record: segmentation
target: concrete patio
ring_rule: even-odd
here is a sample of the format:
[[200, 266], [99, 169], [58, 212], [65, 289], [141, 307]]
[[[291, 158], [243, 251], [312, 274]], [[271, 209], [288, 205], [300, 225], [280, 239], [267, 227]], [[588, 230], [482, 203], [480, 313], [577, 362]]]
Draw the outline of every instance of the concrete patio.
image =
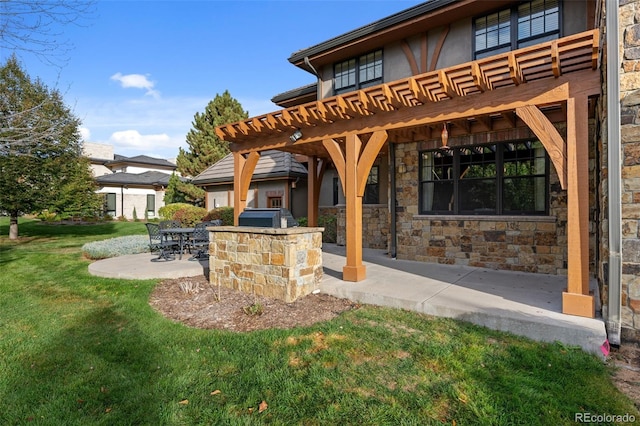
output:
[[[323, 247], [323, 264], [324, 276], [319, 288], [321, 292], [363, 303], [404, 309], [441, 317], [453, 318], [541, 341], [558, 341], [571, 346], [577, 346], [602, 357], [600, 347], [606, 339], [605, 325], [600, 315], [599, 302], [596, 308], [597, 318], [593, 319], [561, 314], [562, 291], [566, 288], [566, 276], [559, 276], [502, 271], [462, 266], [443, 265], [391, 259], [381, 250], [363, 249], [363, 256], [368, 278], [359, 282], [345, 282], [341, 280], [345, 251], [344, 247], [325, 243]], [[161, 279], [208, 275], [208, 261], [189, 261], [187, 255], [183, 259], [167, 262], [150, 262], [155, 256], [148, 254], [140, 254], [117, 257], [92, 263], [89, 267], [90, 274], [105, 277], [127, 279]], [[592, 280], [592, 288], [598, 302], [597, 286]]]

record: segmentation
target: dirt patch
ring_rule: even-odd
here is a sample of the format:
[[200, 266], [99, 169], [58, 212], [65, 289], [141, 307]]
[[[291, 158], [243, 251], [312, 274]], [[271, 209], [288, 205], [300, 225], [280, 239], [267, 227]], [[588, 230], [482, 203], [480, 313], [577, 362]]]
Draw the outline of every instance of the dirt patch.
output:
[[634, 345], [623, 345], [611, 351], [610, 358], [613, 364], [618, 367], [614, 375], [613, 380], [617, 388], [631, 399], [635, 404], [638, 409], [640, 409], [640, 348]]
[[166, 280], [157, 285], [150, 297], [150, 305], [165, 316], [195, 328], [212, 329], [221, 329], [239, 332], [245, 332], [272, 328], [285, 329], [309, 325], [334, 318], [340, 313], [358, 306], [353, 302], [324, 294], [312, 294], [302, 297], [291, 303], [272, 298], [254, 296], [222, 287], [218, 296], [218, 288], [213, 288], [203, 276], [197, 277]]

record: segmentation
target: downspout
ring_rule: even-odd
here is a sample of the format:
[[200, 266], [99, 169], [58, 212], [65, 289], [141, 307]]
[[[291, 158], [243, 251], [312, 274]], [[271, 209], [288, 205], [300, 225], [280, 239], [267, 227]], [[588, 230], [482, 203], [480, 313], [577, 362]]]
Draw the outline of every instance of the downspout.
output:
[[608, 188], [608, 199], [609, 264], [608, 273], [608, 292], [607, 311], [605, 315], [606, 326], [609, 342], [619, 346], [621, 331], [621, 275], [622, 271], [621, 252], [621, 149], [620, 140], [620, 87], [619, 74], [620, 62], [619, 53], [618, 0], [606, 0], [606, 42], [607, 62], [606, 66], [607, 102]]
[[395, 259], [397, 256], [396, 232], [397, 234], [396, 225], [396, 205], [397, 201], [396, 194], [396, 155], [395, 144], [390, 143], [389, 157], [390, 183], [390, 198], [389, 202], [390, 218], [390, 242], [389, 253], [391, 258]]
[[121, 217], [124, 217], [124, 186], [121, 186]]

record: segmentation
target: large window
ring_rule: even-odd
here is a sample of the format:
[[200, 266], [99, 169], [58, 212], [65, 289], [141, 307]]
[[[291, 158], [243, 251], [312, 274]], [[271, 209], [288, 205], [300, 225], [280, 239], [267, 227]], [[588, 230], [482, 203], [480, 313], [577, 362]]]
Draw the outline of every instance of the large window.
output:
[[146, 199], [146, 209], [147, 213], [152, 215], [155, 214], [155, 194], [147, 194]]
[[428, 214], [539, 215], [547, 214], [548, 160], [543, 145], [538, 141], [521, 141], [492, 145], [468, 147], [452, 149], [428, 151], [420, 153], [420, 214]]
[[105, 213], [115, 217], [116, 213], [116, 193], [106, 193], [105, 195], [104, 206]]
[[334, 67], [334, 89], [336, 94], [344, 93], [350, 91], [382, 83], [382, 50], [378, 50], [373, 52], [335, 64]]
[[363, 204], [379, 204], [379, 168], [377, 165], [373, 165], [368, 176], [365, 188], [363, 199]]
[[560, 37], [560, 0], [536, 0], [528, 2], [524, 2], [509, 9], [505, 9], [494, 13], [479, 17], [474, 20], [475, 35], [474, 44], [475, 57], [480, 58], [554, 39]]

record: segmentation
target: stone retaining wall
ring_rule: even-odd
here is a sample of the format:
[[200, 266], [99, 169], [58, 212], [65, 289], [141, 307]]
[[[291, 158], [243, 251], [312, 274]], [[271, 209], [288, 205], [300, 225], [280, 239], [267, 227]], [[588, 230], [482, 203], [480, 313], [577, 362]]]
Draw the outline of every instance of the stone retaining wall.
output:
[[283, 229], [223, 226], [210, 229], [210, 283], [214, 286], [219, 285], [252, 294], [277, 298], [290, 303], [318, 288], [322, 277], [322, 236], [323, 228], [289, 228]]

